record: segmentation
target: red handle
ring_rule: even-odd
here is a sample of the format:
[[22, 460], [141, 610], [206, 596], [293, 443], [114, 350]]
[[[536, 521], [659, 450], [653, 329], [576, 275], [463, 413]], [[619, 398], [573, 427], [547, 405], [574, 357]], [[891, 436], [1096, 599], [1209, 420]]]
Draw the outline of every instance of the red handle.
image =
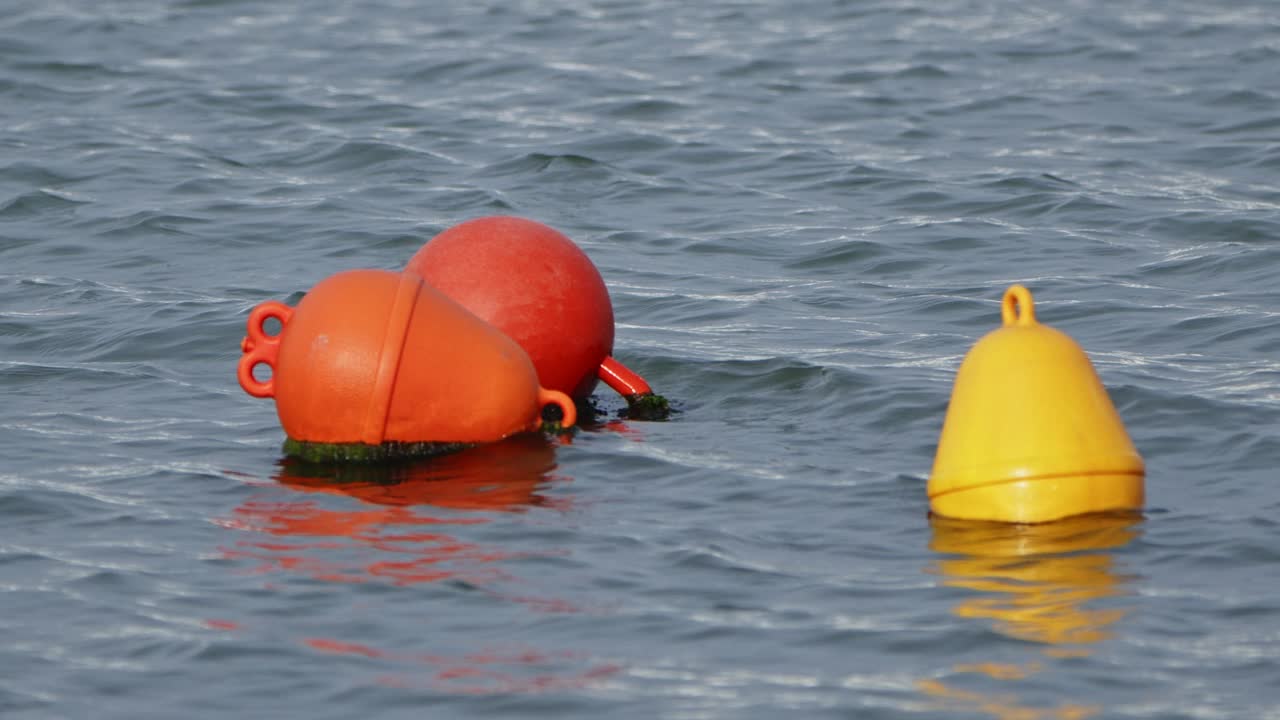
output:
[[606, 356], [601, 365], [598, 372], [598, 377], [611, 388], [623, 396], [628, 398], [637, 395], [652, 394], [652, 390], [648, 383], [640, 376], [623, 365], [611, 356]]
[[[293, 313], [293, 309], [286, 305], [277, 301], [268, 301], [258, 305], [251, 311], [247, 323], [248, 336], [241, 342], [243, 355], [238, 364], [237, 377], [242, 388], [253, 397], [265, 398], [274, 396], [275, 365], [283, 332]], [[265, 364], [272, 370], [272, 377], [265, 381], [259, 381], [253, 375], [253, 371], [259, 364]], [[264, 325], [267, 320], [274, 318], [282, 324], [281, 332], [275, 336], [266, 334]]]

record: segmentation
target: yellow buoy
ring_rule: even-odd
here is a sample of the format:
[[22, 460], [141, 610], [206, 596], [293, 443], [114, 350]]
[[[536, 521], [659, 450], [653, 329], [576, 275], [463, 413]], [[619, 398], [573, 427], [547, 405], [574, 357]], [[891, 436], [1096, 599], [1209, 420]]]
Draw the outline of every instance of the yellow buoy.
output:
[[960, 366], [940, 437], [927, 491], [933, 513], [952, 518], [1022, 523], [1040, 523], [1093, 512], [1140, 509], [1143, 503], [1145, 468], [1093, 366], [1081, 348], [1066, 334], [1037, 322], [1031, 292], [1018, 284], [1006, 290], [1002, 302], [1002, 327], [987, 334], [971, 350]]

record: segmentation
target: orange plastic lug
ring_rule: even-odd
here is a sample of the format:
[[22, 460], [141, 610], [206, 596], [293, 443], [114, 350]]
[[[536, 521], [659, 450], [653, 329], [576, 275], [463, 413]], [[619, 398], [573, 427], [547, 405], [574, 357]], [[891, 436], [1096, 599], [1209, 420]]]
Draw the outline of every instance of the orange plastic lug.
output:
[[576, 403], [565, 393], [539, 387], [538, 402], [541, 407], [551, 404], [557, 405], [561, 410], [563, 415], [560, 424], [566, 428], [576, 424], [577, 419], [576, 412]]
[[[238, 364], [237, 375], [241, 387], [251, 396], [260, 398], [275, 397], [275, 370], [280, 344], [280, 339], [284, 329], [293, 314], [293, 309], [277, 301], [267, 301], [255, 307], [251, 312], [247, 322], [247, 336], [243, 340], [241, 346], [243, 355]], [[257, 380], [253, 375], [253, 370], [262, 363], [272, 369], [272, 377], [264, 381]], [[282, 324], [281, 333], [273, 336], [266, 333], [264, 325], [268, 319], [276, 319]]]

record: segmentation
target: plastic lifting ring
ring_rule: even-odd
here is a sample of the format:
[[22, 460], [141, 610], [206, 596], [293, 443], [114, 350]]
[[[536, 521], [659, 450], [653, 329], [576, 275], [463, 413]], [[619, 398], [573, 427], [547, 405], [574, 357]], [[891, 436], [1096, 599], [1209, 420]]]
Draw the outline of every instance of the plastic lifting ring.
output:
[[[251, 311], [247, 323], [248, 336], [243, 340], [242, 347], [243, 355], [238, 364], [237, 377], [242, 388], [251, 396], [261, 398], [274, 397], [275, 365], [283, 332], [293, 313], [293, 309], [286, 305], [277, 301], [268, 301], [258, 305]], [[272, 370], [272, 377], [264, 381], [257, 380], [252, 373], [259, 364], [265, 364]], [[275, 335], [267, 335], [264, 326], [266, 321], [274, 318], [282, 324], [281, 332]]]

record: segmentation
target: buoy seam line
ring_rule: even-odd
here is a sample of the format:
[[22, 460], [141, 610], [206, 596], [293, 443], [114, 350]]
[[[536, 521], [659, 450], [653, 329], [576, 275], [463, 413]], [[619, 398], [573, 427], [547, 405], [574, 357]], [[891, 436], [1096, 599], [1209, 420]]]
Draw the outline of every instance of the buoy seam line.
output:
[[983, 488], [993, 487], [1001, 485], [1035, 480], [1054, 479], [1068, 477], [1086, 477], [1112, 475], [1130, 475], [1142, 477], [1146, 471], [1136, 471], [1129, 469], [1124, 470], [1102, 470], [1082, 472], [1066, 472], [1054, 474], [1012, 478], [947, 490], [930, 496], [930, 499], [939, 498], [954, 493]]
[[418, 305], [418, 300], [421, 290], [422, 282], [419, 278], [414, 286], [414, 290], [406, 318], [400, 330], [401, 335], [396, 354], [393, 373], [390, 382], [382, 420], [380, 432], [381, 442], [386, 442], [386, 431], [388, 423], [403, 360], [403, 356], [406, 349], [409, 330], [412, 326], [412, 321]]
[[[380, 444], [386, 440], [386, 429], [409, 327], [414, 313], [421, 284], [419, 279], [402, 274], [387, 319], [374, 382], [372, 402], [366, 413], [364, 442], [374, 445]], [[391, 354], [387, 353], [388, 340], [396, 344]], [[406, 290], [406, 278], [412, 285], [412, 292]], [[372, 435], [376, 429], [376, 439], [371, 439]], [[394, 364], [387, 364], [394, 358]]]

